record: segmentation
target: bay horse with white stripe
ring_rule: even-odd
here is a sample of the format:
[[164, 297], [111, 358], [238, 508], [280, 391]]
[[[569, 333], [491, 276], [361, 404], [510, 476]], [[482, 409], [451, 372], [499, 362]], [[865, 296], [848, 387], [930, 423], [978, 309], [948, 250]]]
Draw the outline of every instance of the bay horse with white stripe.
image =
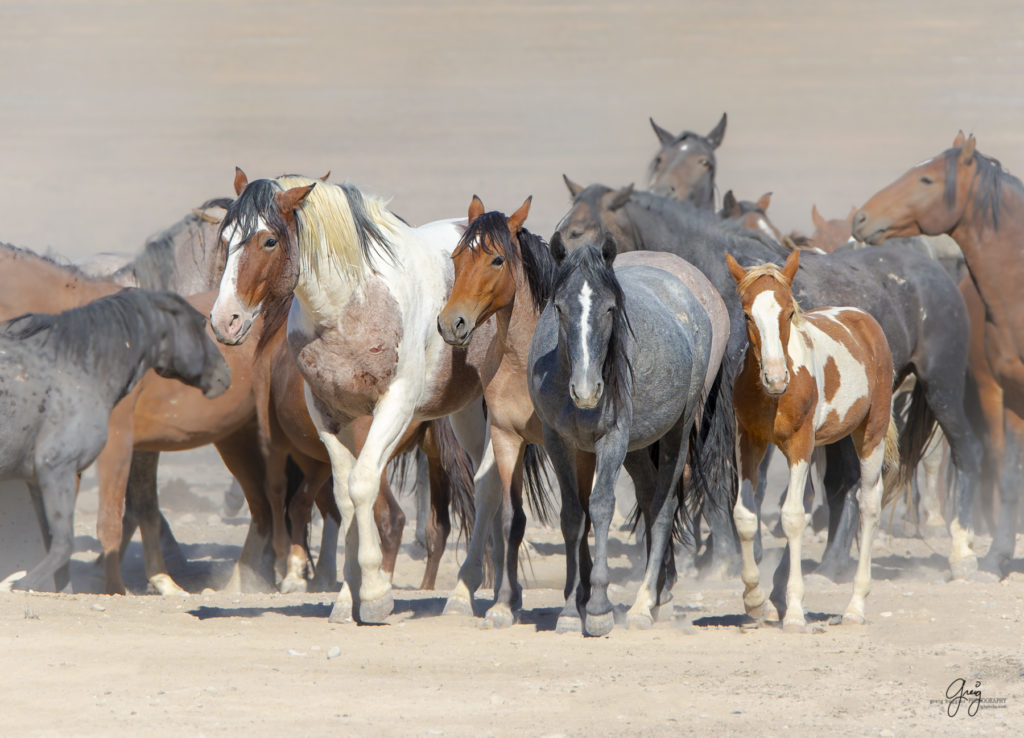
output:
[[[331, 621], [383, 622], [393, 608], [390, 580], [381, 571], [382, 553], [371, 510], [384, 469], [410, 423], [450, 415], [459, 440], [479, 465], [486, 435], [479, 400], [493, 342], [493, 322], [466, 351], [453, 351], [436, 332], [436, 318], [454, 278], [450, 255], [465, 224], [451, 219], [413, 228], [388, 210], [382, 200], [364, 195], [357, 187], [295, 176], [249, 181], [241, 170], [236, 170], [235, 190], [239, 197], [229, 206], [220, 231], [228, 249], [227, 265], [210, 321], [221, 343], [240, 344], [265, 306], [293, 294], [286, 336], [305, 383], [307, 408], [329, 456], [346, 545], [345, 581], [331, 614]], [[373, 418], [359, 451], [351, 426], [356, 419], [370, 414]], [[485, 483], [497, 484], [497, 474], [488, 474]]]
[[805, 486], [813, 448], [851, 436], [860, 461], [860, 551], [852, 598], [843, 616], [844, 622], [864, 623], [864, 600], [870, 588], [872, 541], [880, 515], [883, 487], [882, 462], [897, 458], [896, 431], [891, 418], [893, 361], [883, 329], [867, 312], [854, 307], [824, 308], [803, 312], [794, 298], [791, 286], [799, 265], [800, 250], [791, 253], [782, 269], [770, 263], [747, 270], [727, 253], [726, 260], [740, 296], [749, 341], [745, 361], [734, 385], [740, 491], [733, 512], [740, 540], [743, 559], [744, 605], [749, 615], [762, 618], [774, 608], [759, 585], [759, 571], [754, 559], [753, 542], [758, 521], [752, 504], [760, 464], [769, 444], [775, 444], [789, 460], [790, 480], [780, 517], [788, 543], [790, 564], [783, 629], [803, 631], [805, 627], [801, 562], [801, 538], [806, 525]]

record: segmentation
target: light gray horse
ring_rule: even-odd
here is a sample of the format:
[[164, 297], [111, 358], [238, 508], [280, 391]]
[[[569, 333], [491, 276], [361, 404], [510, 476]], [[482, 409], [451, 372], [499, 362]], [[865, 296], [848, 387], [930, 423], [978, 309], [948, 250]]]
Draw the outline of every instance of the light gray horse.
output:
[[18, 589], [64, 589], [68, 583], [68, 567], [73, 545], [73, 513], [79, 473], [97, 457], [106, 442], [110, 412], [150, 368], [201, 389], [207, 397], [215, 397], [227, 389], [231, 376], [223, 357], [205, 331], [205, 317], [174, 293], [126, 290], [59, 314], [30, 313], [0, 325], [0, 410], [7, 424], [0, 438], [0, 478], [25, 480], [29, 485], [48, 552], [44, 559], [12, 586]]
[[[611, 268], [616, 252], [614, 241], [606, 239], [601, 249], [590, 244], [568, 254], [559, 233], [551, 241], [551, 253], [559, 267], [552, 297], [539, 320], [532, 341], [528, 365], [529, 392], [543, 427], [545, 448], [552, 460], [562, 494], [562, 528], [566, 536], [566, 553], [572, 563], [577, 555], [575, 596], [570, 589], [557, 626], [559, 631], [583, 628], [588, 635], [603, 635], [613, 628], [612, 606], [607, 594], [609, 579], [606, 544], [614, 505], [614, 487], [620, 468], [629, 454], [631, 467], [649, 467], [649, 478], [657, 477], [647, 525], [648, 565], [629, 619], [632, 626], [649, 627], [673, 582], [659, 581], [674, 525], [701, 506], [704, 483], [728, 485], [734, 456], [731, 401], [721, 396], [733, 383], [717, 378], [702, 423], [715, 431], [701, 433], [696, 421], [706, 399], [704, 388], [709, 365], [720, 366], [725, 341], [716, 341], [717, 356], [712, 353], [713, 329], [708, 312], [684, 281], [693, 271], [679, 258], [678, 271], [646, 265], [638, 253], [634, 265]], [[591, 566], [587, 535], [589, 519], [594, 524], [595, 558]], [[693, 470], [689, 483], [682, 484], [683, 469], [688, 460]], [[655, 471], [648, 447], [658, 443]]]

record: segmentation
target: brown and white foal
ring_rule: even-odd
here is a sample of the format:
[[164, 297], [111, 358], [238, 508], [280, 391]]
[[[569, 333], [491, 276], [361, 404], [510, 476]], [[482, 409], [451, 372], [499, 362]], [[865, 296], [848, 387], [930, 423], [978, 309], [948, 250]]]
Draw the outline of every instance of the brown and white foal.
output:
[[792, 294], [791, 285], [799, 265], [799, 251], [792, 252], [782, 269], [770, 263], [746, 270], [729, 255], [725, 256], [741, 297], [749, 341], [745, 362], [735, 382], [734, 398], [737, 421], [737, 462], [740, 490], [734, 509], [734, 518], [741, 542], [745, 608], [750, 617], [763, 618], [774, 610], [759, 584], [759, 571], [754, 559], [753, 544], [757, 522], [752, 503], [760, 463], [769, 444], [775, 444], [787, 458], [790, 470], [789, 486], [781, 511], [781, 523], [789, 544], [790, 570], [786, 593], [785, 630], [805, 629], [801, 564], [801, 537], [806, 524], [804, 494], [810, 459], [814, 446], [830, 444], [850, 434], [860, 459], [860, 553], [852, 598], [843, 616], [844, 623], [864, 623], [864, 600], [870, 588], [871, 546], [882, 504], [882, 465], [896, 456], [896, 434], [891, 419], [892, 356], [881, 326], [865, 311], [850, 307], [829, 307], [802, 313]]

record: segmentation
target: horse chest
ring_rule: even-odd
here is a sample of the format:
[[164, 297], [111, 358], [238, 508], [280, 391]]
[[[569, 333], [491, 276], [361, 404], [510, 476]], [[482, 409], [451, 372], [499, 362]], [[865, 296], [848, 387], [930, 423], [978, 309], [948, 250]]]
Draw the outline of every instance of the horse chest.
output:
[[289, 327], [288, 339], [301, 374], [315, 396], [327, 406], [349, 417], [370, 414], [378, 400], [387, 390], [396, 375], [399, 357], [398, 351], [402, 336], [402, 324], [396, 301], [384, 288], [369, 283], [363, 295], [352, 299], [342, 309], [331, 326], [321, 326], [311, 335], [303, 328]]

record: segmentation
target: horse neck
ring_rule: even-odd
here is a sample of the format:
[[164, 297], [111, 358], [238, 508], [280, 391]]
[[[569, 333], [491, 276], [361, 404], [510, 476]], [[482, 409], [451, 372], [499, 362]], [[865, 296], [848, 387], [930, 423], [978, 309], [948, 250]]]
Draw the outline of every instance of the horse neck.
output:
[[516, 271], [516, 284], [514, 297], [509, 305], [495, 313], [497, 333], [497, 338], [503, 354], [503, 362], [511, 362], [514, 367], [526, 369], [531, 340], [541, 313], [535, 309], [533, 293], [525, 273], [525, 267], [521, 264]]
[[1000, 181], [999, 228], [993, 226], [991, 215], [978, 211], [972, 189], [968, 193], [964, 214], [949, 234], [959, 244], [971, 276], [986, 306], [988, 315], [998, 324], [1012, 316], [1016, 306], [1006, 296], [1007, 287], [1018, 291], [1024, 283], [1024, 251], [1021, 246], [1024, 241], [1024, 193], [1009, 183]]

